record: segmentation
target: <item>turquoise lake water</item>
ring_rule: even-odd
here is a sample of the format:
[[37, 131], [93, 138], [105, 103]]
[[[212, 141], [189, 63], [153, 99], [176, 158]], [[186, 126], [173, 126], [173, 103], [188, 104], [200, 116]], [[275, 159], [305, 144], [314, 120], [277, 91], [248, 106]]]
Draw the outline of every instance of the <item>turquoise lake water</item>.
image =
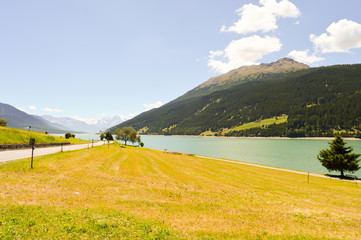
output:
[[[162, 136], [141, 136], [141, 138], [147, 148], [159, 149], [162, 150], [166, 149], [172, 151], [202, 155], [206, 156], [223, 158], [265, 165], [317, 173], [329, 173], [316, 158], [321, 149], [329, 148], [328, 144], [331, 140], [299, 139], [269, 139], [247, 138], [226, 138], [204, 137]], [[352, 146], [355, 153], [361, 153], [361, 140], [345, 140], [348, 146]], [[76, 137], [88, 140], [91, 139], [99, 140], [99, 135], [92, 135], [78, 134]], [[361, 178], [361, 169], [355, 175]]]

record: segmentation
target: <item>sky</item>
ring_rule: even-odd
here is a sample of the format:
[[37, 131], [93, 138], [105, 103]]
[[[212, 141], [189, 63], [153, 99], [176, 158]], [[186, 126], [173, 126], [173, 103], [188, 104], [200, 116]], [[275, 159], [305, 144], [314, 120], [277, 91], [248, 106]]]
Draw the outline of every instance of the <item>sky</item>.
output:
[[283, 57], [289, 57], [314, 67], [341, 64], [361, 63], [361, 2], [357, 0], [198, 0], [184, 0], [180, 1], [164, 0], [52, 0], [16, 0], [0, 2], [0, 102], [12, 105], [30, 114], [41, 115], [49, 114], [58, 117], [71, 117], [84, 120], [99, 119], [105, 116], [121, 115], [125, 119], [166, 103], [180, 96], [212, 77], [242, 66], [274, 62]]

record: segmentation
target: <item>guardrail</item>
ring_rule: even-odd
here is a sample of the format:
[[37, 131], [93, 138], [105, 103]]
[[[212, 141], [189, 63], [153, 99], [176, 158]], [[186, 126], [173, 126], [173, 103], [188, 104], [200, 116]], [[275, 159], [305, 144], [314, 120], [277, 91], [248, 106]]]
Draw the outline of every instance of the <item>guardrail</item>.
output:
[[[27, 149], [32, 147], [28, 144], [0, 144], [0, 151], [8, 150], [19, 149]], [[36, 149], [37, 148], [44, 147], [49, 147], [65, 145], [69, 145], [72, 143], [68, 142], [63, 142], [61, 143], [39, 143], [35, 144]]]

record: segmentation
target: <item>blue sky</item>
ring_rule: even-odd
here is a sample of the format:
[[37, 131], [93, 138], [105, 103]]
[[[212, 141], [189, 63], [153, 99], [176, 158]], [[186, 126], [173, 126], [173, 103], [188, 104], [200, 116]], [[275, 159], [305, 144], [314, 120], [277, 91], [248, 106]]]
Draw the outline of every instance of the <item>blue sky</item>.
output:
[[288, 56], [312, 66], [361, 63], [361, 2], [357, 0], [342, 1], [338, 0], [246, 0], [185, 0], [181, 1], [157, 0], [150, 1], [140, 0], [127, 1], [119, 0], [68, 0], [40, 1], [17, 0], [0, 2], [0, 74], [1, 88], [0, 101], [22, 109], [31, 114], [75, 117], [81, 119], [99, 119], [104, 116], [122, 115], [129, 118], [152, 107], [166, 103], [195, 87], [209, 78], [243, 65], [273, 62], [280, 58]]

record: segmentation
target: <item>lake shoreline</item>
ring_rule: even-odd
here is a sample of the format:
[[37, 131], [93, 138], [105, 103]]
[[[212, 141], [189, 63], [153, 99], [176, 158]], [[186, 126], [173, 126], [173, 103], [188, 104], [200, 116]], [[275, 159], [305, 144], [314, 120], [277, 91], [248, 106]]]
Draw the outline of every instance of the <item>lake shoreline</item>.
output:
[[[275, 139], [294, 140], [332, 140], [335, 138], [333, 137], [298, 137], [294, 138], [286, 137], [247, 137], [239, 136], [241, 137], [231, 136], [210, 136], [190, 135], [162, 135], [144, 134], [140, 134], [140, 136], [153, 136], [172, 137], [188, 137], [207, 138], [227, 138], [246, 139]], [[361, 140], [361, 139], [352, 137], [345, 137], [344, 140], [350, 140], [357, 141]]]

